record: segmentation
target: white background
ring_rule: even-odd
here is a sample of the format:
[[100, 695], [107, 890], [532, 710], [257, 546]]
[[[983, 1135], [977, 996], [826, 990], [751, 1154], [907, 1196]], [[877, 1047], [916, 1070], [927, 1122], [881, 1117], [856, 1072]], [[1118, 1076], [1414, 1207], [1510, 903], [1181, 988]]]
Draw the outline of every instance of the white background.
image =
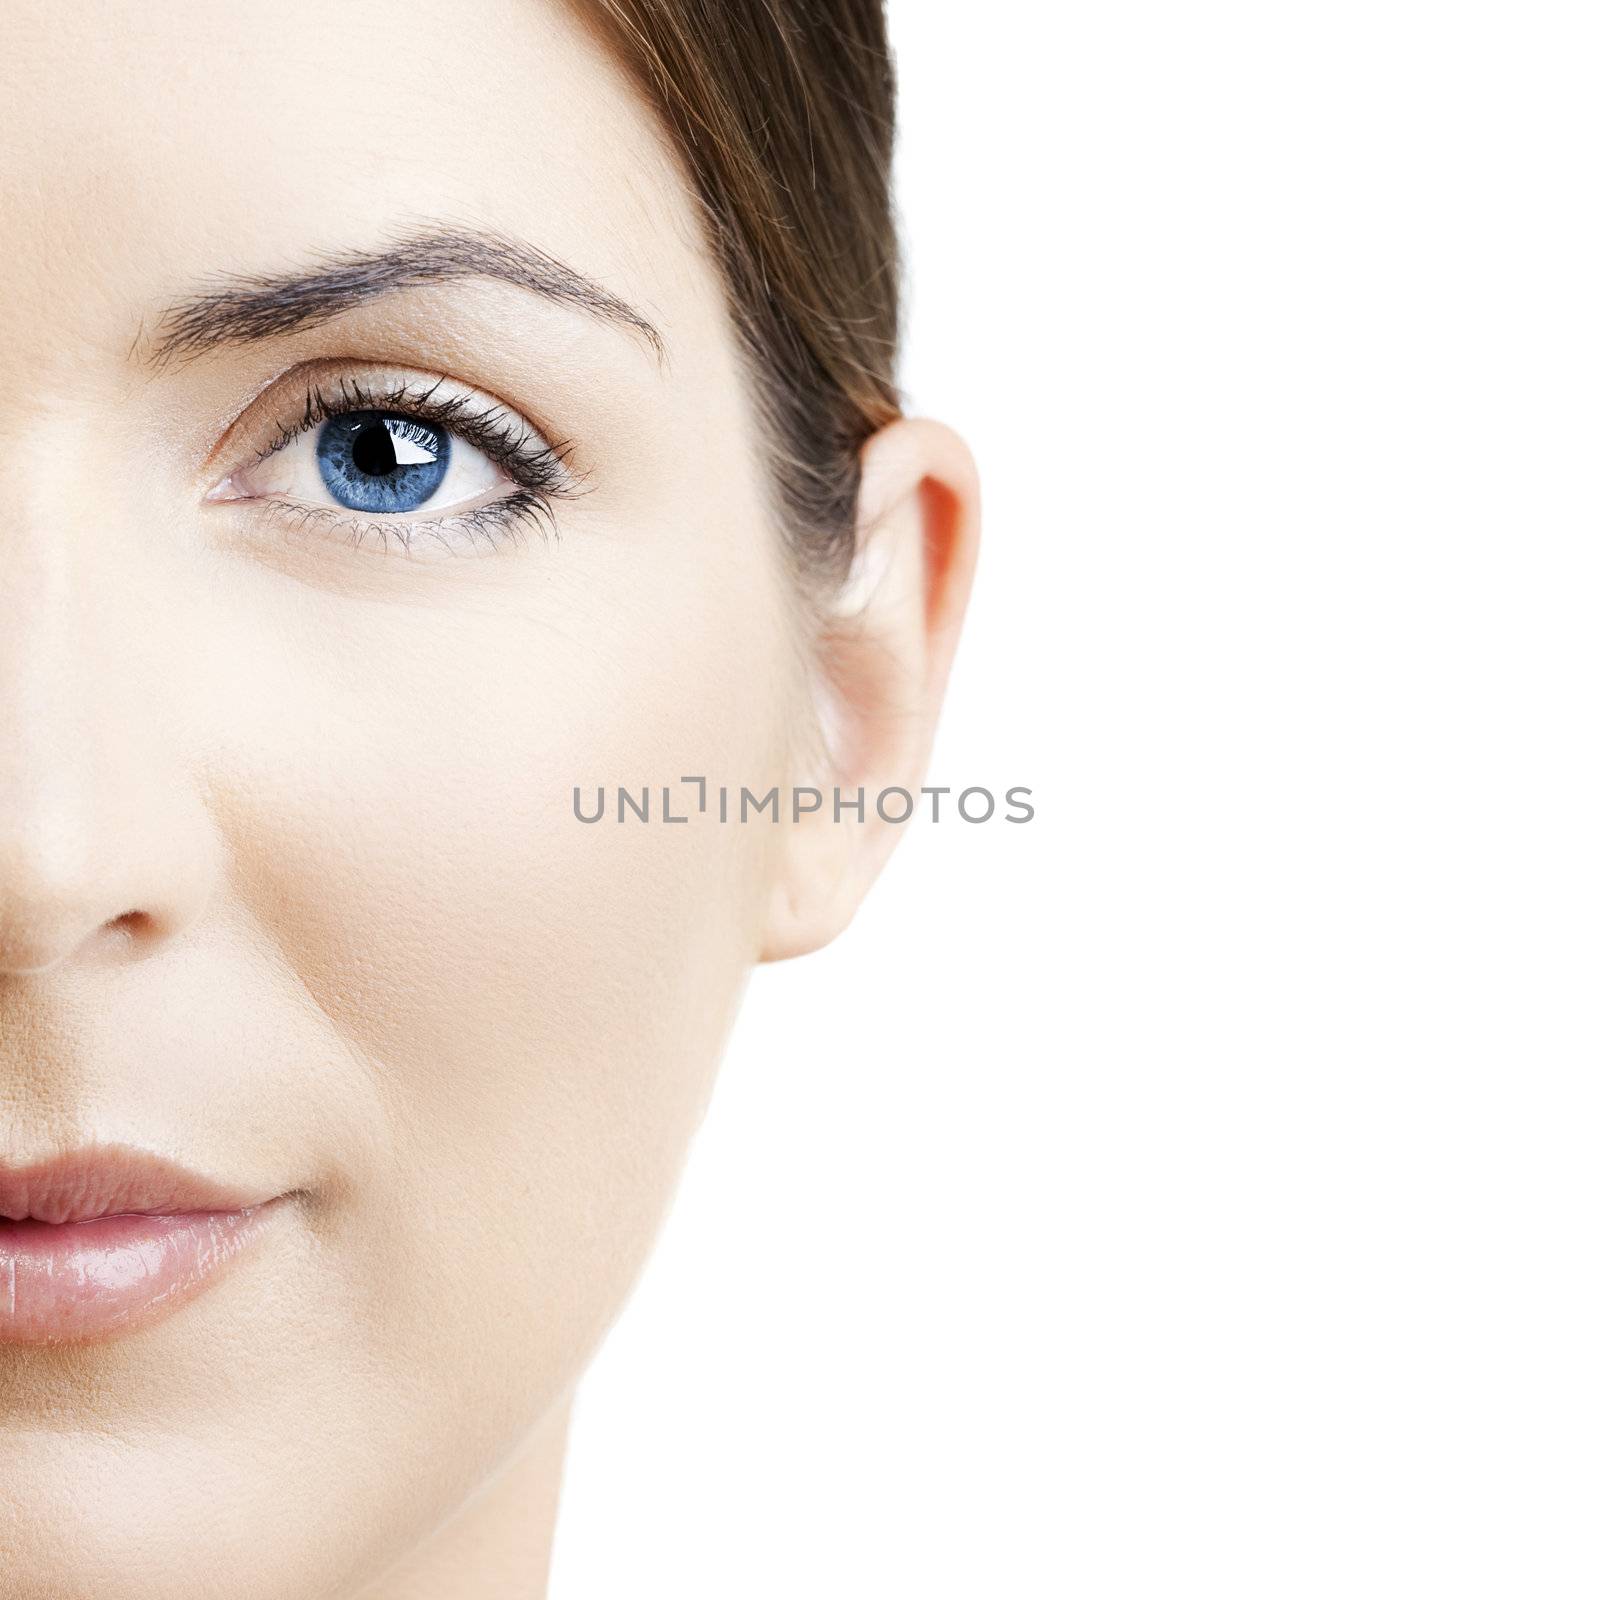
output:
[[1035, 788], [1034, 824], [915, 825], [856, 923], [831, 951], [759, 973], [654, 1264], [595, 1366], [578, 1411], [553, 1591], [557, 1600], [1034, 1597], [1576, 1596], [1600, 1594], [1596, 973], [1600, 922], [1596, 520], [1600, 383], [1600, 94], [1588, 7], [1533, 4], [898, 3], [890, 7], [904, 87], [901, 195], [911, 266], [910, 397], [967, 432], [986, 478], [985, 552], [930, 783]]

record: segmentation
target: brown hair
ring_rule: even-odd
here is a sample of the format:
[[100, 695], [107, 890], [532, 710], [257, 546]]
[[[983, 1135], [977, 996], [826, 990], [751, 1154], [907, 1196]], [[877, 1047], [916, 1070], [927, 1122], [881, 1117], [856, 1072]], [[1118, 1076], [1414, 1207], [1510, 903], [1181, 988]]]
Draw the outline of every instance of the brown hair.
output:
[[881, 0], [594, 0], [593, 11], [619, 56], [663, 120], [689, 172], [722, 274], [769, 445], [779, 512], [801, 570], [831, 583], [843, 578], [853, 553], [860, 446], [898, 413], [899, 255], [891, 192], [895, 86]]

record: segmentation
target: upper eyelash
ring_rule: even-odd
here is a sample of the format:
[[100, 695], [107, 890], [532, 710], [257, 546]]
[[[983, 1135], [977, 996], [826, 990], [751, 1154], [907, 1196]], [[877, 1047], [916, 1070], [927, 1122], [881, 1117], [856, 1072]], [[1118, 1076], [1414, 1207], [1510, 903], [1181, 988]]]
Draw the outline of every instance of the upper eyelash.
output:
[[[369, 520], [363, 531], [373, 532], [383, 544], [395, 536], [409, 551], [413, 535], [448, 529], [476, 536], [498, 528], [512, 531], [516, 519], [532, 520], [554, 535], [551, 501], [583, 492], [583, 480], [569, 465], [569, 444], [552, 442], [506, 407], [484, 403], [460, 394], [439, 395], [444, 379], [387, 383], [375, 389], [347, 376], [339, 379], [336, 394], [322, 384], [309, 385], [301, 415], [293, 421], [278, 421], [275, 437], [255, 457], [256, 466], [329, 418], [365, 410], [392, 411], [437, 424], [479, 449], [518, 484], [517, 492], [468, 512], [429, 518]], [[356, 521], [319, 508], [282, 500], [275, 503], [282, 509], [316, 514], [326, 511], [343, 525]]]

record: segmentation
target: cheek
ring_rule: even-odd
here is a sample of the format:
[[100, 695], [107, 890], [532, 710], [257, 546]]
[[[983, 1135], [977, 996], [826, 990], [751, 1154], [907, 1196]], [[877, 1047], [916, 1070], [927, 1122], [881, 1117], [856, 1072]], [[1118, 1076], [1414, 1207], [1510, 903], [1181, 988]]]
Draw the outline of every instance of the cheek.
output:
[[559, 549], [517, 586], [413, 604], [371, 603], [302, 587], [258, 591], [286, 599], [245, 677], [261, 686], [217, 763], [242, 908], [268, 936], [350, 1063], [339, 1092], [322, 1094], [344, 1124], [323, 1141], [325, 1203], [316, 1218], [330, 1273], [319, 1316], [333, 1345], [355, 1339], [402, 1393], [430, 1373], [428, 1405], [480, 1417], [486, 1438], [531, 1417], [573, 1374], [612, 1316], [647, 1249], [705, 1097], [724, 1034], [757, 944], [772, 824], [624, 822], [582, 823], [574, 813], [574, 787], [590, 813], [597, 787], [682, 791], [685, 775], [765, 787], [780, 781], [790, 688], [779, 574], [755, 545], [703, 567], [598, 537], [581, 554]]

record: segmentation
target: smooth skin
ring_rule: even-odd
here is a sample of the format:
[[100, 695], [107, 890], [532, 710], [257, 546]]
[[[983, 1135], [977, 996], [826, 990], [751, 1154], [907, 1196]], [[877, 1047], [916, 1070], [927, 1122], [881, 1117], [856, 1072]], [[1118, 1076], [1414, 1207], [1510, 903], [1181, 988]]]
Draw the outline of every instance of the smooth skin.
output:
[[[833, 612], [819, 616], [786, 564], [721, 292], [677, 165], [642, 100], [571, 11], [543, 0], [283, 0], [266, 7], [201, 0], [9, 0], [0, 12], [0, 214], [5, 240], [0, 353], [0, 1160], [20, 1164], [98, 1139], [148, 1147], [223, 1179], [295, 1193], [278, 1226], [201, 1298], [130, 1336], [61, 1347], [0, 1346], [0, 1584], [9, 1600], [522, 1600], [543, 1590], [571, 1392], [634, 1280], [663, 1216], [750, 968], [823, 945], [845, 926], [900, 830], [870, 820], [584, 826], [573, 818], [572, 788], [648, 784], [919, 786], [972, 574], [979, 516], [971, 457], [942, 425], [897, 421], [865, 447], [859, 570]], [[400, 367], [487, 397], [569, 445], [585, 491], [553, 506], [553, 534], [459, 556], [362, 547], [264, 502], [207, 498], [285, 418], [299, 372], [370, 376]], [[288, 272], [422, 225], [473, 227], [530, 242], [644, 313], [665, 351], [600, 317], [488, 278], [409, 287], [297, 332], [161, 363], [152, 355], [167, 307], [226, 276]]]

